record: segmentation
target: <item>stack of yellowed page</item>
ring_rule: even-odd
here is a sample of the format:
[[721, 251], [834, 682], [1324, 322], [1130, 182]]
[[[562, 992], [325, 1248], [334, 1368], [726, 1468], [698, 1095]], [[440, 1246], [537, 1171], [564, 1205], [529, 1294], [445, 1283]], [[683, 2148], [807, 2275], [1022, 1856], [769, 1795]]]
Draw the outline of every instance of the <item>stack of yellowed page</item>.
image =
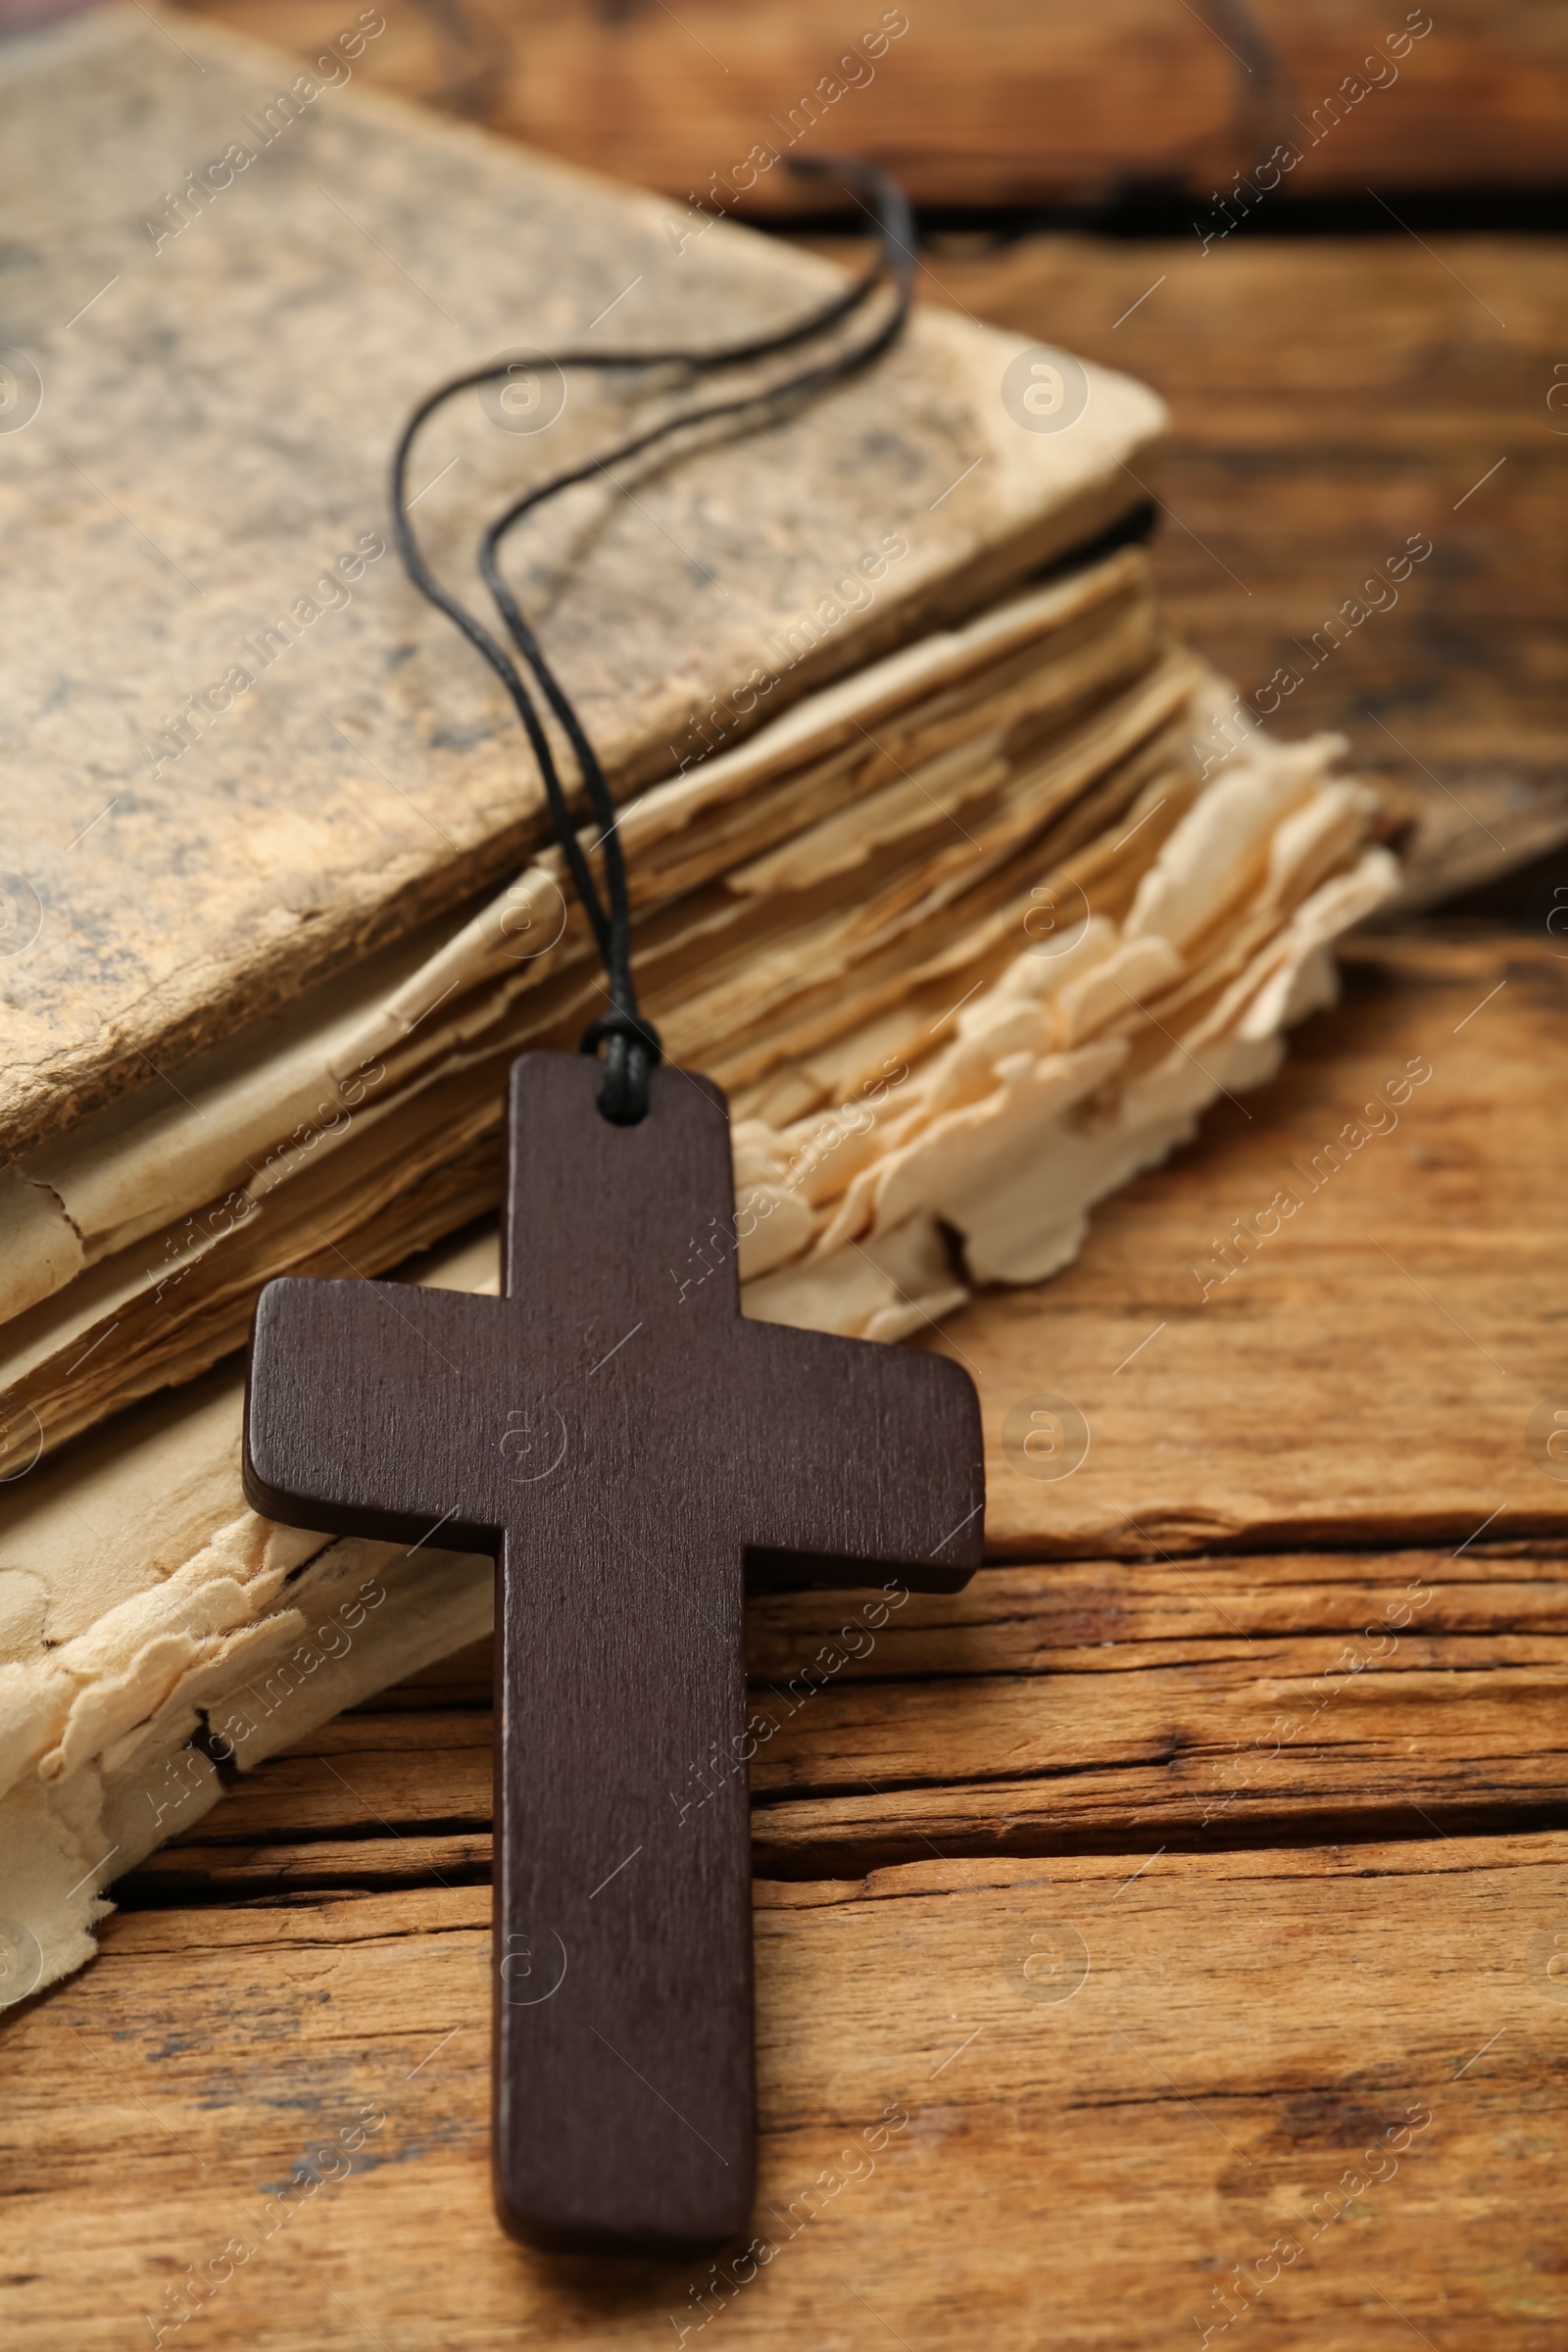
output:
[[[1226, 735], [1227, 692], [1163, 634], [1141, 554], [1125, 551], [874, 664], [738, 748], [643, 794], [621, 820], [639, 908], [637, 968], [671, 1054], [730, 1088], [738, 1204], [734, 1230], [692, 1233], [689, 1280], [736, 1252], [748, 1313], [890, 1342], [926, 1330], [981, 1282], [1040, 1280], [1077, 1252], [1091, 1203], [1190, 1135], [1204, 1103], [1274, 1074], [1287, 1025], [1333, 995], [1330, 942], [1393, 893], [1394, 860], [1368, 841], [1372, 794], [1334, 772], [1338, 744]], [[343, 1706], [482, 1633], [492, 1618], [490, 1562], [279, 1530], [246, 1511], [239, 1486], [240, 1343], [256, 1288], [274, 1272], [376, 1273], [490, 1207], [496, 1195], [502, 1073], [518, 1050], [570, 1044], [600, 999], [597, 961], [552, 851], [446, 937], [419, 937], [180, 1071], [181, 1102], [131, 1099], [18, 1167], [30, 1199], [8, 1252], [4, 1369], [10, 1497], [0, 1509], [0, 1839], [30, 1983], [85, 1958], [102, 1886], [218, 1798], [225, 1767], [247, 1768]], [[494, 1289], [495, 1235], [486, 1228], [419, 1262], [418, 1280]], [[54, 1458], [43, 1443], [112, 1415]]]
[[[493, 1608], [489, 1561], [279, 1530], [247, 1511], [239, 1485], [240, 1351], [259, 1287], [281, 1272], [494, 1287], [504, 1074], [530, 1047], [570, 1048], [604, 1004], [601, 968], [505, 705], [377, 556], [381, 466], [396, 417], [433, 372], [406, 287], [332, 273], [317, 243], [340, 235], [297, 173], [245, 184], [141, 264], [91, 241], [128, 207], [150, 116], [198, 153], [207, 118], [268, 79], [269, 55], [187, 25], [205, 67], [198, 98], [127, 14], [44, 42], [0, 93], [18, 219], [87, 295], [116, 259], [142, 273], [116, 359], [112, 285], [48, 366], [51, 403], [20, 436], [6, 639], [30, 684], [8, 905], [36, 928], [0, 969], [9, 1050], [0, 1090], [0, 2000], [20, 1998], [87, 1958], [114, 1881], [220, 1798], [223, 1784], [338, 1710], [482, 1634]], [[1206, 1102], [1273, 1075], [1289, 1024], [1333, 995], [1332, 940], [1393, 894], [1368, 789], [1338, 772], [1335, 740], [1280, 745], [1244, 722], [1232, 691], [1171, 637], [1137, 547], [1083, 554], [1135, 502], [1162, 418], [1144, 388], [1092, 368], [1080, 424], [1053, 436], [1017, 429], [999, 389], [1022, 347], [964, 321], [923, 318], [882, 371], [780, 431], [759, 475], [731, 448], [705, 453], [567, 514], [528, 581], [612, 767], [634, 904], [638, 987], [670, 1056], [729, 1090], [738, 1197], [733, 1228], [694, 1231], [678, 1283], [735, 1258], [747, 1313], [889, 1343], [924, 1334], [981, 1284], [1040, 1282], [1074, 1256], [1094, 1202], [1190, 1135]], [[582, 332], [633, 259], [660, 299], [718, 322], [788, 315], [831, 283], [819, 265], [716, 226], [694, 251], [660, 244], [658, 208], [350, 94], [292, 127], [316, 173], [461, 315], [451, 363], [489, 356], [532, 284], [579, 285]], [[430, 454], [428, 529], [448, 556], [538, 458], [473, 415]], [[188, 386], [215, 338], [242, 356], [176, 434], [150, 391], [128, 441], [104, 377]], [[211, 722], [172, 714], [284, 611], [300, 632]], [[350, 602], [287, 596], [309, 537], [360, 551]], [[97, 475], [188, 584], [164, 576], [95, 500]], [[724, 590], [700, 626], [670, 540]], [[374, 359], [333, 389], [346, 305]], [[288, 440], [292, 372], [320, 334], [307, 416]], [[266, 273], [294, 343], [256, 326]], [[438, 204], [404, 204], [411, 142]], [[232, 516], [222, 499], [236, 448], [247, 487]], [[49, 128], [66, 112], [90, 130], [70, 150]]]

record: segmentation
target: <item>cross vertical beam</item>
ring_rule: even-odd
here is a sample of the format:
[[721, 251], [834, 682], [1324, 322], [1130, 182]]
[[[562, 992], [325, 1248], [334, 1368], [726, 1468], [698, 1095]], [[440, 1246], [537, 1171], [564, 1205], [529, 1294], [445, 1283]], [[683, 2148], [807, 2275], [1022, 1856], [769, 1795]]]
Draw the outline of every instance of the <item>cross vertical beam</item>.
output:
[[676, 1797], [713, 1751], [737, 1759], [745, 1722], [743, 1592], [746, 1567], [814, 1583], [878, 1583], [894, 1568], [913, 1587], [954, 1590], [979, 1561], [983, 1495], [978, 1406], [966, 1375], [945, 1358], [747, 1323], [730, 1251], [706, 1284], [684, 1282], [693, 1237], [734, 1216], [727, 1112], [717, 1089], [679, 1068], [655, 1072], [648, 1118], [626, 1129], [599, 1117], [597, 1066], [579, 1055], [526, 1054], [513, 1068], [501, 1300], [380, 1284], [274, 1282], [258, 1304], [247, 1406], [246, 1488], [257, 1507], [294, 1523], [417, 1540], [442, 1519], [441, 1542], [492, 1549], [498, 1560], [495, 1915], [496, 2192], [506, 2226], [534, 2242], [562, 2249], [674, 2254], [713, 2247], [746, 2226], [754, 2169], [749, 1820], [744, 1774], [722, 1771], [710, 1802], [694, 1809]]

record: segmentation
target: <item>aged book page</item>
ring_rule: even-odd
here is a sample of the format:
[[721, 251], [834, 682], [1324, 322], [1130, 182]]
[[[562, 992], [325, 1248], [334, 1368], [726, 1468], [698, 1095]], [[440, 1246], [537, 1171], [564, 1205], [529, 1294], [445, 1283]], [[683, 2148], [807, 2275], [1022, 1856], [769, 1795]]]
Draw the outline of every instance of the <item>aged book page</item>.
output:
[[[1291, 988], [1311, 989], [1322, 941], [1350, 918], [1338, 876], [1363, 842], [1371, 807], [1360, 788], [1328, 781], [1328, 742], [1229, 772], [1186, 854], [1225, 916], [1191, 962], [1117, 931], [1144, 922], [1137, 897], [1200, 792], [1211, 682], [1164, 639], [1140, 553], [1129, 551], [905, 650], [633, 804], [621, 827], [634, 877], [638, 985], [674, 1056], [710, 1071], [732, 1091], [747, 1187], [738, 1257], [763, 1313], [799, 1298], [801, 1320], [866, 1336], [900, 1338], [933, 1310], [920, 1268], [945, 1266], [936, 1219], [966, 1238], [973, 1278], [1037, 1279], [1077, 1246], [1084, 1203], [1160, 1148], [1214, 1090], [1206, 1050], [1170, 1061], [1171, 1016], [1250, 1022], [1266, 1055]], [[377, 1273], [492, 1203], [506, 1063], [528, 1045], [569, 1046], [600, 1004], [598, 964], [553, 850], [452, 935], [435, 925], [27, 1156], [0, 1180], [10, 1230], [0, 1352], [1, 1467], [16, 1467], [141, 1394], [196, 1373], [242, 1341], [255, 1292], [276, 1272]], [[1082, 1182], [1048, 1196], [1030, 1157], [1044, 1125], [1070, 1112], [1087, 1132]], [[1290, 970], [1255, 1009], [1257, 957]], [[1278, 876], [1266, 870], [1265, 846], [1288, 814]], [[999, 1182], [1018, 1191], [1015, 1212], [992, 1202]]]
[[[1150, 857], [1134, 856], [1157, 803], [1158, 770], [1078, 864], [1089, 883], [1133, 868], [1060, 955], [984, 941], [941, 980], [960, 1000], [936, 1020], [916, 976], [884, 1024], [778, 1070], [734, 1128], [738, 1213], [734, 1233], [697, 1233], [675, 1282], [708, 1280], [739, 1247], [746, 1311], [767, 1319], [892, 1340], [919, 1331], [963, 1298], [967, 1279], [1036, 1279], [1075, 1253], [1091, 1203], [1191, 1132], [1202, 1102], [1272, 1073], [1286, 1024], [1333, 993], [1328, 942], [1394, 891], [1394, 860], [1366, 841], [1370, 795], [1331, 776], [1334, 741], [1280, 748], [1259, 735], [1219, 764]], [[112, 1879], [217, 1799], [223, 1780], [401, 1673], [460, 1645], [489, 1623], [489, 1563], [278, 1530], [244, 1509], [238, 1479], [240, 1378], [230, 1370], [133, 1409], [16, 1481], [0, 1510], [0, 1847], [38, 1942], [38, 1983], [82, 1962]], [[494, 1234], [442, 1252], [416, 1278], [476, 1290], [496, 1282]], [[897, 1084], [885, 1072], [887, 1041], [903, 1054]], [[961, 1273], [947, 1242], [962, 1239]]]
[[[794, 1118], [834, 1096], [837, 1072], [802, 1080], [801, 1053], [848, 1052], [869, 1018], [922, 1004], [920, 973], [940, 992], [966, 947], [998, 964], [1025, 945], [1045, 911], [1020, 894], [1175, 757], [1167, 741], [1197, 672], [1167, 649], [1141, 553], [1129, 551], [914, 645], [804, 703], [745, 743], [638, 797], [621, 823], [637, 912], [637, 981], [674, 1054], [711, 1068], [751, 1110]], [[491, 1201], [497, 1118], [506, 1059], [527, 1043], [571, 1044], [598, 1006], [599, 963], [554, 847], [471, 918], [435, 921], [195, 1059], [149, 1073], [146, 1085], [0, 1175], [8, 1242], [0, 1283], [0, 1406], [53, 1445], [148, 1388], [189, 1376], [238, 1343], [260, 1282], [288, 1268], [381, 1270]], [[1134, 859], [1152, 859], [1191, 793], [1190, 782], [1161, 792], [1130, 848]], [[768, 1263], [789, 1254], [782, 1217], [770, 1225]], [[978, 970], [943, 1000], [971, 994]]]

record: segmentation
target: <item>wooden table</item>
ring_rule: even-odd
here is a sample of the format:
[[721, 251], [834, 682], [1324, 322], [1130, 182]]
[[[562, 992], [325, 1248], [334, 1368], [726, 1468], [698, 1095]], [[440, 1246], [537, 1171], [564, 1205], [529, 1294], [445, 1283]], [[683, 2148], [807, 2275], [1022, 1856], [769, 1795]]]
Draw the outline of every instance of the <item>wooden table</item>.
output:
[[[50, 2352], [137, 2344], [191, 2268], [219, 2279], [191, 2340], [240, 2347], [603, 2345], [722, 2340], [867, 2352], [877, 2344], [1152, 2348], [1186, 2341], [1250, 2300], [1252, 2340], [1276, 2347], [1558, 2347], [1568, 2313], [1559, 2249], [1568, 2016], [1567, 1490], [1531, 1458], [1524, 1426], [1539, 1397], [1568, 1387], [1559, 1302], [1563, 1217], [1540, 1091], [1568, 999], [1566, 969], [1541, 942], [1449, 921], [1352, 948], [1343, 1004], [1307, 1027], [1288, 1074], [1102, 1211], [1081, 1265], [1040, 1293], [996, 1295], [957, 1317], [946, 1343], [974, 1364], [992, 1432], [1021, 1393], [1080, 1397], [1094, 1434], [1074, 1479], [1043, 1485], [993, 1459], [1000, 1563], [956, 1600], [910, 1599], [882, 1624], [856, 1596], [789, 1596], [753, 1609], [755, 1701], [777, 1725], [755, 1767], [764, 2260], [612, 2272], [527, 2255], [495, 2231], [486, 2181], [490, 1718], [486, 1659], [461, 1656], [270, 1763], [126, 1886], [93, 1969], [29, 2005], [4, 2035], [9, 2344]], [[1431, 1057], [1427, 1085], [1246, 1271], [1200, 1302], [1189, 1262], [1234, 1211], [1250, 1212], [1408, 1052]]]
[[[822, 0], [418, 0], [394, 10], [357, 70], [380, 85], [427, 99], [591, 169], [683, 197], [691, 190], [729, 205], [730, 175], [753, 152], [804, 138], [828, 151], [868, 153], [897, 173], [921, 205], [992, 208], [1180, 185], [1222, 193], [1288, 140], [1300, 158], [1280, 182], [1286, 199], [1408, 191], [1562, 187], [1562, 115], [1568, 99], [1568, 23], [1553, 0], [1450, 0], [1416, 10], [1397, 0], [928, 0], [904, 8]], [[354, 21], [339, 0], [185, 0], [200, 12], [311, 56]], [[745, 205], [776, 215], [820, 201], [776, 170], [751, 181]]]
[[[1184, 633], [1228, 675], [1282, 734], [1343, 729], [1365, 770], [1426, 805], [1425, 883], [1458, 885], [1562, 841], [1568, 822], [1564, 715], [1568, 701], [1568, 534], [1563, 527], [1568, 388], [1567, 241], [1557, 237], [1415, 236], [1391, 223], [1387, 238], [1238, 238], [1210, 245], [1037, 237], [986, 254], [956, 237], [923, 256], [923, 293], [1125, 369], [1155, 385], [1173, 410], [1173, 444], [1152, 484], [1164, 507], [1154, 551], [1160, 585]], [[1413, 535], [1432, 544], [1392, 607], [1374, 574]], [[1326, 622], [1351, 598], [1383, 603], [1332, 653]]]
[[[458, 1657], [271, 1762], [126, 1885], [95, 1966], [19, 2012], [2, 2037], [6, 2343], [23, 2352], [164, 2344], [485, 2352], [521, 2343], [1152, 2352], [1230, 2334], [1284, 2352], [1558, 2352], [1568, 2328], [1562, 2238], [1568, 2016], [1568, 1485], [1545, 1446], [1568, 1387], [1558, 1092], [1568, 952], [1545, 928], [1549, 861], [1506, 921], [1428, 915], [1349, 946], [1344, 1001], [1301, 1030], [1279, 1081], [1207, 1116], [1200, 1142], [1102, 1209], [1080, 1264], [1047, 1288], [981, 1298], [942, 1342], [975, 1368], [993, 1443], [992, 1566], [956, 1600], [909, 1600], [877, 1626], [856, 1596], [775, 1598], [752, 1612], [757, 1702], [777, 1724], [754, 1770], [763, 2181], [754, 2250], [725, 2264], [610, 2270], [529, 2256], [494, 2230], [486, 2181], [490, 1715], [485, 1658]], [[1281, 724], [1348, 723], [1359, 754], [1475, 807], [1453, 819], [1451, 872], [1493, 869], [1552, 833], [1560, 776], [1561, 539], [1536, 502], [1557, 448], [1545, 398], [1564, 340], [1562, 256], [1542, 243], [1141, 248], [1042, 241], [997, 255], [930, 254], [931, 294], [1123, 363], [1172, 394], [1178, 418], [1158, 558], [1179, 623], [1251, 688], [1410, 530], [1434, 539], [1418, 589], [1307, 680]], [[995, 1442], [1009, 1405], [1044, 1391], [1078, 1402], [1092, 1446], [1072, 1479], [1027, 1479]], [[1272, 1200], [1296, 1165], [1303, 1207], [1204, 1294], [1217, 1247]], [[1411, 1061], [1430, 1066], [1390, 1121], [1362, 1107]], [[1361, 1119], [1378, 1128], [1331, 1164], [1324, 1148]]]

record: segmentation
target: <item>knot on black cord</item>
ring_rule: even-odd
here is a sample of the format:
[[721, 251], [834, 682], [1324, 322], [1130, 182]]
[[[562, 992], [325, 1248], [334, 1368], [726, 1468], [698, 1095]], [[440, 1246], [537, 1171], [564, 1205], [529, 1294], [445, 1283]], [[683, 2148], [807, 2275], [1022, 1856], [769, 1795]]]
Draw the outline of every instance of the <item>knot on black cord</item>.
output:
[[601, 1114], [612, 1123], [623, 1125], [637, 1124], [647, 1115], [649, 1076], [662, 1057], [662, 1040], [653, 1025], [628, 1010], [613, 1008], [591, 1023], [581, 1039], [581, 1051], [596, 1054], [603, 1044], [605, 1079], [597, 1102]]

